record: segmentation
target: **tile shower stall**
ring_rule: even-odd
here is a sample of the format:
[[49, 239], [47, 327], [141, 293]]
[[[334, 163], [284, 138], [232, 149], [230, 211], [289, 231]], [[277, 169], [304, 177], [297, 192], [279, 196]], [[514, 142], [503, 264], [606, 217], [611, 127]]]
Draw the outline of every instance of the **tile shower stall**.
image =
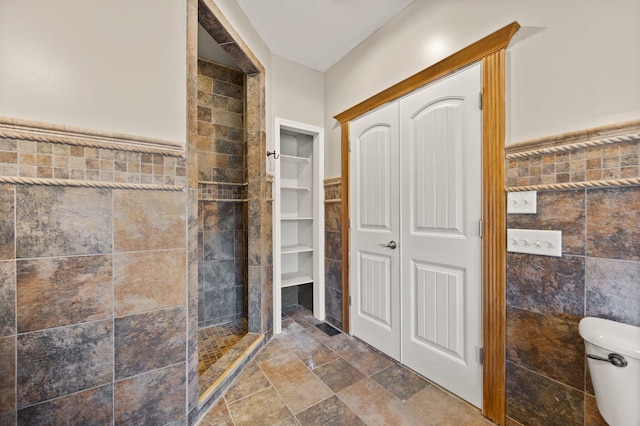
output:
[[[199, 295], [198, 324], [200, 328], [240, 322], [244, 320], [246, 328], [247, 308], [247, 264], [248, 233], [247, 214], [247, 193], [246, 144], [244, 140], [244, 75], [242, 71], [198, 58], [198, 138], [197, 145], [199, 193], [198, 206], [198, 291]], [[221, 334], [209, 332], [209, 337]]]

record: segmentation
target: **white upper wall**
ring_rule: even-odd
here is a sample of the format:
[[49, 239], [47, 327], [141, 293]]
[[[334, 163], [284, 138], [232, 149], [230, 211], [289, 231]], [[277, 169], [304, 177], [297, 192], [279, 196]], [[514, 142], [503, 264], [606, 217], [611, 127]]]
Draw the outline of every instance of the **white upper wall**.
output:
[[[312, 69], [285, 59], [276, 55], [272, 55], [271, 84], [273, 94], [272, 99], [273, 110], [272, 123], [278, 118], [323, 128], [324, 124], [324, 73]], [[275, 164], [272, 156], [267, 163], [267, 173], [275, 173]], [[268, 149], [273, 150], [273, 144], [268, 144]]]
[[275, 117], [319, 127], [324, 127], [324, 74], [275, 55], [272, 55], [272, 71], [273, 111]]
[[10, 117], [184, 142], [186, 137], [186, 0], [59, 0], [53, 1], [31, 0], [0, 0], [0, 115]]
[[508, 51], [507, 80], [507, 144], [560, 133], [628, 120], [640, 118], [640, 27], [636, 24], [640, 13], [640, 2], [636, 0], [539, 0], [534, 2], [525, 0], [417, 0], [397, 17], [374, 34], [325, 73], [325, 103], [326, 177], [340, 176], [340, 130], [333, 116], [484, 37], [513, 21], [518, 21], [523, 28], [514, 38]]

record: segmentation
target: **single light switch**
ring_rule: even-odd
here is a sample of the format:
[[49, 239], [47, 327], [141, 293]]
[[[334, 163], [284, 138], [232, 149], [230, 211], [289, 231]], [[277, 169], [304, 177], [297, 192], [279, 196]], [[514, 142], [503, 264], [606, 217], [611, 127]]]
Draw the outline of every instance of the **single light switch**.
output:
[[537, 191], [526, 191], [524, 192], [511, 192], [507, 193], [507, 214], [537, 214]]
[[536, 230], [514, 229], [507, 229], [507, 252], [513, 252], [560, 257], [562, 256], [562, 231]]

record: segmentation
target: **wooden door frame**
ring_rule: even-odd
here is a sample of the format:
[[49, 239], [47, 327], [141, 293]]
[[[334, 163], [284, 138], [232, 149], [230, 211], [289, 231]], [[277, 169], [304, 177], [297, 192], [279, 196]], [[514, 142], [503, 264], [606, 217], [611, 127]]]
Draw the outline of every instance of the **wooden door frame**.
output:
[[504, 162], [506, 114], [505, 97], [505, 62], [506, 50], [511, 39], [521, 26], [516, 21], [506, 26], [429, 67], [333, 117], [341, 124], [342, 218], [342, 268], [343, 322], [344, 332], [349, 332], [350, 309], [349, 302], [349, 253], [350, 183], [349, 122], [367, 112], [410, 93], [419, 88], [476, 62], [482, 62], [482, 89], [483, 97], [482, 120], [482, 174], [483, 204], [482, 209], [483, 231], [482, 248], [483, 267], [482, 302], [483, 328], [483, 415], [500, 425], [505, 423], [505, 393], [506, 255], [505, 250], [506, 228], [505, 167]]

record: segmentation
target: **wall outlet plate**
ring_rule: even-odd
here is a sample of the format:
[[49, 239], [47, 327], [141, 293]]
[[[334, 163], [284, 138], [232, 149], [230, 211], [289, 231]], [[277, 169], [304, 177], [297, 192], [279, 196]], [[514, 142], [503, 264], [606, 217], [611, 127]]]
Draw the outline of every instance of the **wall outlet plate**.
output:
[[537, 191], [525, 191], [523, 192], [511, 192], [507, 193], [507, 214], [537, 214]]
[[562, 257], [562, 231], [536, 230], [514, 229], [507, 229], [507, 252], [514, 252], [539, 255]]

